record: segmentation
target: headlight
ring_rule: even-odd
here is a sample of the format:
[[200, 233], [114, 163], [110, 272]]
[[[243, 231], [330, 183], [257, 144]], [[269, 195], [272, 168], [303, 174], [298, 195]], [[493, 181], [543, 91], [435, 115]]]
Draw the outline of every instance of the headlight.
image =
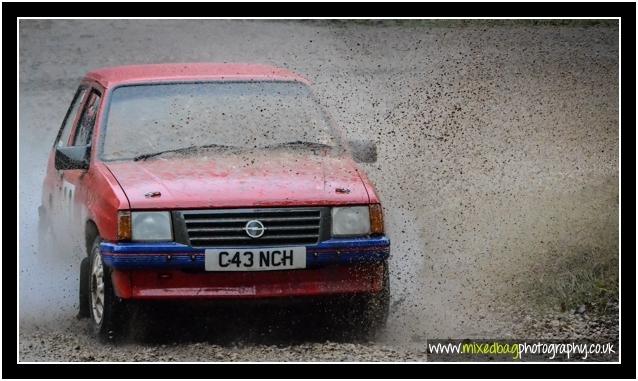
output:
[[370, 223], [369, 206], [358, 206], [354, 207], [332, 207], [332, 236], [357, 236], [370, 234]]
[[132, 222], [132, 241], [170, 241], [173, 239], [172, 234], [172, 228], [170, 214], [169, 212], [131, 212]]

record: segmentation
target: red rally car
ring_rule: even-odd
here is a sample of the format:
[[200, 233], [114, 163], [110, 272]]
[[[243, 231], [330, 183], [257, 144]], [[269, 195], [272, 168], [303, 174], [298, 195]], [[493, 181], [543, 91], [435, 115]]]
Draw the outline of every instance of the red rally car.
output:
[[123, 66], [93, 70], [83, 78], [64, 119], [49, 158], [40, 209], [41, 226], [48, 226], [53, 237], [69, 226], [78, 227], [87, 252], [80, 266], [80, 315], [90, 318], [93, 333], [100, 338], [112, 337], [127, 320], [125, 305], [143, 300], [193, 300], [357, 297], [362, 326], [375, 331], [384, 325], [388, 315], [389, 289], [388, 262], [391, 241], [385, 236], [381, 203], [370, 181], [354, 161], [376, 161], [376, 148], [368, 143], [347, 144], [313, 94], [306, 79], [290, 71], [265, 65], [196, 63]]

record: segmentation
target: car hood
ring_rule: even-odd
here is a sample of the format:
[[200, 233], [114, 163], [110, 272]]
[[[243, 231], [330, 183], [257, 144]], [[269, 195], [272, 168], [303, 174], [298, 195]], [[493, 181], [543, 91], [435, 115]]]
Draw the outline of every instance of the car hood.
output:
[[[108, 162], [106, 164], [125, 192], [132, 209], [157, 209], [251, 207], [357, 204], [369, 203], [368, 192], [351, 158], [311, 155], [263, 153], [259, 155], [224, 155], [212, 157], [182, 158], [155, 158], [144, 161], [130, 161]], [[149, 196], [151, 192], [159, 192], [161, 195]]]

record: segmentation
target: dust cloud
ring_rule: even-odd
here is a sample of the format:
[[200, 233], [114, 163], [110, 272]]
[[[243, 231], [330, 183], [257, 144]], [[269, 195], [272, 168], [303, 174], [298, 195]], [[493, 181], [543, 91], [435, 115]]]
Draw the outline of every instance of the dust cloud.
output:
[[[53, 92], [35, 99], [25, 96], [20, 98], [20, 110], [37, 110], [44, 106], [53, 105], [54, 114], [58, 119], [47, 119], [47, 116], [34, 112], [22, 112], [20, 116], [19, 191], [19, 295], [20, 321], [27, 324], [34, 323], [46, 325], [55, 325], [77, 312], [77, 294], [79, 267], [78, 257], [81, 258], [81, 243], [72, 238], [73, 229], [67, 228], [65, 236], [56, 237], [58, 245], [45, 241], [40, 249], [38, 230], [38, 207], [41, 203], [42, 184], [49, 153], [59, 126], [73, 95], [72, 91], [61, 96]], [[27, 126], [43, 126], [44, 132], [28, 128]], [[51, 252], [55, 246], [59, 247], [59, 251]]]

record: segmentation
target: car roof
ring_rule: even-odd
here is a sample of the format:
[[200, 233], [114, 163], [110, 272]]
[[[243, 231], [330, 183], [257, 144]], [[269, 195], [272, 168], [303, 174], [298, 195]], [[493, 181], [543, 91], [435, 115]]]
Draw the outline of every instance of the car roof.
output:
[[296, 81], [309, 84], [308, 80], [289, 70], [268, 65], [260, 64], [230, 63], [173, 63], [169, 64], [152, 64], [119, 66], [102, 68], [91, 71], [86, 74], [85, 79], [96, 81], [106, 88], [124, 84], [206, 80], [207, 81], [231, 81], [235, 80], [250, 81]]

